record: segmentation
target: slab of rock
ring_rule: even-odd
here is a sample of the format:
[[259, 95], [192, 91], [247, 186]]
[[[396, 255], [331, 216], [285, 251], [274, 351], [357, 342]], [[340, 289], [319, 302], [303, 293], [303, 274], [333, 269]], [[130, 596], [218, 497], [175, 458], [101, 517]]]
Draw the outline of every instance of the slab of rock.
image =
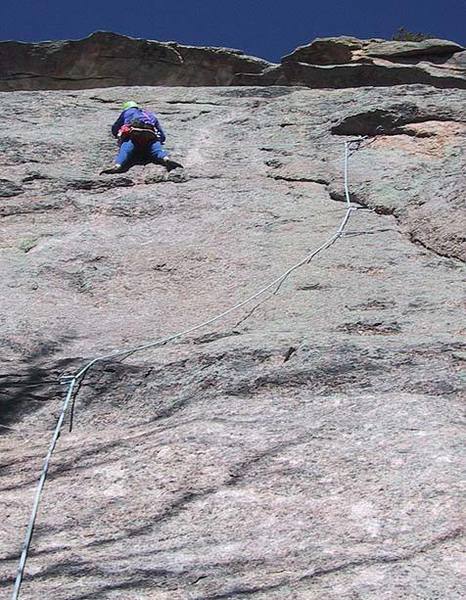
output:
[[362, 40], [354, 37], [340, 36], [341, 37], [318, 38], [308, 45], [302, 46], [283, 58], [282, 62], [301, 62], [319, 65], [329, 65], [344, 64], [371, 58], [384, 58], [398, 63], [397, 59], [412, 58], [430, 60], [443, 58], [445, 60], [452, 57], [456, 53], [464, 51], [463, 46], [447, 40], [429, 39], [418, 42], [396, 41], [388, 41], [381, 39]]
[[[143, 87], [68, 91], [10, 92], [1, 98], [11, 125], [1, 143], [0, 165], [5, 189], [20, 188], [22, 193], [1, 197], [0, 394], [0, 596], [9, 597], [40, 468], [63, 398], [62, 374], [74, 372], [92, 357], [154, 340], [201, 322], [249, 296], [324, 243], [335, 233], [344, 215], [343, 144], [359, 135], [370, 135], [349, 158], [349, 185], [354, 208], [343, 238], [291, 275], [278, 292], [169, 345], [94, 365], [76, 397], [72, 431], [64, 427], [51, 463], [26, 570], [20, 600], [237, 599], [317, 600], [419, 598], [463, 599], [463, 579], [459, 567], [464, 522], [460, 458], [464, 355], [464, 197], [465, 91], [424, 86], [319, 90], [275, 87]], [[121, 176], [98, 176], [117, 150], [108, 130], [124, 98], [131, 97], [157, 112], [168, 135], [167, 148], [187, 169], [167, 175], [159, 165], [138, 166]]]
[[437, 69], [429, 65], [425, 67], [401, 65], [389, 63], [385, 64], [369, 63], [328, 66], [309, 65], [304, 63], [286, 62], [283, 67], [284, 76], [289, 84], [317, 88], [341, 88], [379, 86], [390, 86], [408, 84], [424, 84], [442, 88], [457, 88], [466, 89], [466, 79], [463, 74], [451, 73], [446, 70]]
[[362, 40], [352, 37], [319, 38], [284, 57], [279, 65], [257, 58], [248, 56], [238, 50], [224, 48], [200, 47], [133, 38], [109, 32], [97, 32], [84, 39], [41, 43], [0, 42], [0, 91], [60, 89], [84, 89], [100, 87], [150, 85], [165, 86], [234, 86], [281, 85], [332, 88], [413, 84], [426, 84], [443, 88], [466, 88], [466, 72], [463, 47], [450, 41], [433, 39], [420, 42], [401, 42], [376, 39]]
[[376, 40], [360, 40], [349, 37], [315, 39], [310, 45], [301, 47], [282, 59], [282, 68], [285, 79], [290, 85], [304, 85], [317, 88], [322, 87], [335, 88], [369, 86], [386, 86], [417, 83], [446, 88], [453, 87], [466, 88], [466, 70], [461, 62], [454, 62], [454, 56], [465, 49], [461, 46], [450, 41], [432, 39], [419, 42], [407, 42]]
[[0, 42], [0, 90], [78, 89], [127, 85], [186, 85], [191, 86], [214, 85], [229, 85], [236, 73], [259, 73], [272, 65], [267, 61], [244, 55], [241, 51], [221, 48], [195, 47], [134, 38], [109, 32], [97, 32], [84, 39], [41, 43]]
[[342, 36], [333, 38], [317, 38], [310, 44], [301, 46], [282, 58], [282, 63], [295, 62], [318, 65], [334, 65], [350, 63], [353, 59], [354, 52], [361, 51], [364, 45], [364, 41], [353, 37]]
[[431, 61], [437, 59], [447, 59], [456, 53], [464, 51], [464, 48], [460, 45], [447, 40], [433, 39], [429, 39], [417, 42], [401, 41], [369, 41], [363, 44], [363, 55], [371, 57], [383, 58], [397, 62], [401, 59], [411, 59]]

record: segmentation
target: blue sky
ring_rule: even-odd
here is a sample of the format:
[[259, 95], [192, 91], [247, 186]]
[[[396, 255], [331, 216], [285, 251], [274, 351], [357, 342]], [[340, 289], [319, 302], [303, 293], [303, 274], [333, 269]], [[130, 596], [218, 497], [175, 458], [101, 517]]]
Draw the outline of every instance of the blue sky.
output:
[[390, 39], [395, 30], [402, 26], [412, 31], [419, 31], [466, 44], [466, 0], [280, 0], [164, 0], [93, 0], [0, 0], [0, 40], [14, 39], [24, 41], [34, 41], [83, 38], [96, 30], [108, 30], [133, 36], [164, 41], [172, 40], [187, 44], [223, 46], [237, 48], [251, 54], [275, 61], [298, 46], [309, 42], [316, 37], [348, 34], [358, 37], [382, 37]]

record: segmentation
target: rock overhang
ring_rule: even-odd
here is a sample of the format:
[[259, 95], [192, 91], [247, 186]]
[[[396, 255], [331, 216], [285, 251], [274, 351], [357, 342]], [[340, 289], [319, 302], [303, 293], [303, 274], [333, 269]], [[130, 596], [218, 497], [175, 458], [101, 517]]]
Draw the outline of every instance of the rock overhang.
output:
[[74, 40], [32, 43], [8, 41], [0, 43], [0, 91], [46, 89], [80, 89], [126, 85], [200, 86], [219, 85], [303, 85], [311, 87], [338, 88], [365, 85], [396, 85], [422, 83], [440, 87], [466, 88], [466, 69], [464, 65], [464, 48], [453, 42], [435, 39], [418, 42], [404, 42], [375, 39], [363, 40], [352, 37], [319, 38], [287, 55], [277, 64], [247, 55], [236, 49], [183, 45], [172, 41], [168, 42], [140, 39], [101, 30], [81, 40]]

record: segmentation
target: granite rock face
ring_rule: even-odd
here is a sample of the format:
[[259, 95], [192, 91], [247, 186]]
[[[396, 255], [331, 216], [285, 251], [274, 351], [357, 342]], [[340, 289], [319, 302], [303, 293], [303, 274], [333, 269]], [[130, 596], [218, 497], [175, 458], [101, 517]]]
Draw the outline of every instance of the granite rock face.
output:
[[420, 42], [388, 41], [380, 39], [362, 40], [356, 38], [343, 36], [334, 38], [319, 38], [308, 45], [297, 48], [294, 52], [282, 59], [286, 61], [293, 61], [319, 65], [345, 64], [352, 62], [364, 62], [371, 58], [379, 58], [399, 62], [406, 59], [413, 59], [416, 63], [421, 60], [430, 61], [437, 60], [443, 62], [449, 59], [456, 53], [463, 51], [463, 47], [451, 41], [431, 39]]
[[16, 42], [0, 42], [0, 91], [19, 90], [75, 89], [129, 85], [197, 86], [210, 85], [229, 85], [236, 73], [259, 73], [272, 65], [266, 61], [245, 55], [241, 51], [221, 48], [193, 47], [134, 38], [108, 32], [97, 32], [84, 39], [73, 41], [46, 42], [35, 44]]
[[433, 39], [420, 42], [400, 42], [380, 40], [361, 40], [349, 37], [319, 38], [284, 57], [279, 65], [245, 55], [241, 51], [223, 48], [185, 46], [172, 42], [162, 42], [133, 38], [109, 32], [97, 32], [82, 40], [37, 43], [0, 42], [0, 91], [60, 89], [82, 89], [131, 85], [167, 86], [286, 85], [320, 88], [335, 88], [413, 84], [426, 84], [442, 88], [466, 88], [465, 48], [453, 42]]
[[419, 42], [406, 42], [377, 40], [361, 40], [349, 37], [315, 39], [310, 45], [301, 47], [282, 59], [282, 68], [285, 79], [291, 85], [305, 85], [311, 87], [321, 87], [338, 88], [368, 86], [389, 86], [405, 84], [426, 84], [444, 88], [466, 88], [466, 72], [462, 58], [459, 62], [456, 57], [464, 54], [464, 47], [448, 41], [432, 39]]
[[[0, 105], [10, 125], [0, 142], [1, 283], [0, 510], [0, 596], [9, 596], [40, 467], [64, 396], [59, 375], [74, 372], [92, 357], [164, 336], [202, 321], [250, 295], [329, 238], [343, 218], [343, 143], [359, 135], [369, 135], [350, 158], [350, 187], [355, 209], [343, 238], [288, 278], [278, 293], [168, 346], [95, 365], [77, 394], [72, 431], [63, 429], [43, 497], [21, 595], [22, 600], [186, 600], [243, 599], [311, 600], [464, 598], [462, 572], [461, 401], [466, 353], [463, 302], [464, 258], [465, 91], [418, 86], [317, 90], [288, 87], [119, 87], [78, 91], [8, 92]], [[116, 151], [108, 130], [123, 101], [130, 97], [157, 111], [168, 134], [168, 149], [187, 169], [166, 175], [161, 168], [150, 164], [117, 176], [97, 176]]]

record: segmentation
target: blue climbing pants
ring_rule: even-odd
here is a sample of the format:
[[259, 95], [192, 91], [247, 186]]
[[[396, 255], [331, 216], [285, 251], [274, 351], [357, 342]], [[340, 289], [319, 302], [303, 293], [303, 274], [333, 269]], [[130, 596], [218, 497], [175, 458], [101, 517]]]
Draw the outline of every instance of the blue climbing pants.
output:
[[160, 163], [168, 154], [158, 140], [142, 147], [135, 144], [130, 140], [127, 140], [120, 145], [119, 151], [114, 163], [120, 164], [125, 171], [135, 165], [144, 165], [150, 163]]

